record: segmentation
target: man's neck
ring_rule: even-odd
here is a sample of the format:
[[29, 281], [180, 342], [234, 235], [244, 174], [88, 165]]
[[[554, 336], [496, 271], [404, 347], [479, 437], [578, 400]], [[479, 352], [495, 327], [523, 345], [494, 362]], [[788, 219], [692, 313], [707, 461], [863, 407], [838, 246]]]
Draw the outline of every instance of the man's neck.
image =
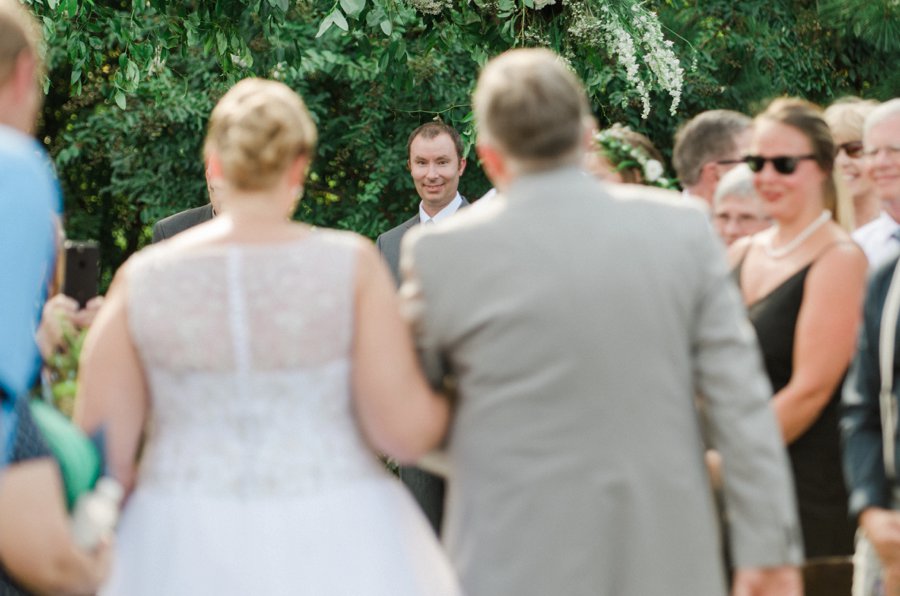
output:
[[854, 197], [854, 226], [857, 228], [878, 218], [881, 211], [880, 202], [870, 194], [866, 194], [859, 198]]
[[423, 201], [420, 201], [420, 206], [422, 210], [426, 214], [430, 217], [434, 217], [450, 204], [453, 200], [453, 199], [441, 205], [427, 204]]
[[457, 190], [457, 192], [450, 200], [445, 203], [440, 205], [430, 204], [426, 204], [425, 201], [420, 201], [420, 210], [426, 214], [429, 218], [433, 218], [436, 216], [454, 202], [460, 196]]
[[882, 200], [882, 206], [884, 211], [896, 222], [900, 223], [900, 197], [895, 198], [887, 200]]
[[714, 188], [710, 189], [707, 185], [701, 183], [693, 186], [687, 186], [683, 188], [689, 195], [706, 203], [712, 208], [712, 201]]

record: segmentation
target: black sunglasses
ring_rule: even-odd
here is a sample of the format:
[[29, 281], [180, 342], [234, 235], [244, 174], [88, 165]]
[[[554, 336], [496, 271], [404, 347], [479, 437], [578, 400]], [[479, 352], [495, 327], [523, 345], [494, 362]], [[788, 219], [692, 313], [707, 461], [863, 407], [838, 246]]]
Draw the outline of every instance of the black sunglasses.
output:
[[863, 143], [860, 141], [851, 141], [838, 145], [835, 152], [835, 157], [843, 149], [848, 157], [856, 159], [863, 156]]
[[751, 155], [745, 156], [743, 160], [748, 166], [751, 171], [755, 173], [762, 171], [765, 166], [766, 162], [771, 162], [778, 173], [783, 174], [793, 174], [801, 161], [806, 160], [814, 160], [816, 156], [811, 155], [791, 156], [780, 156], [769, 158]]

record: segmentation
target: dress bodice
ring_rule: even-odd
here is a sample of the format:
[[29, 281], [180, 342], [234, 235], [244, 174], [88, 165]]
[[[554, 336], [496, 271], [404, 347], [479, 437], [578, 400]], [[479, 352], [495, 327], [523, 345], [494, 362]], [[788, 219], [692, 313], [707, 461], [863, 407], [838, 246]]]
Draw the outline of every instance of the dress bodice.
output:
[[128, 267], [129, 326], [147, 377], [151, 402], [150, 426], [139, 471], [139, 485], [170, 491], [210, 494], [287, 496], [313, 492], [324, 486], [383, 472], [355, 425], [350, 390], [350, 354], [353, 331], [354, 277], [358, 240], [350, 234], [316, 231], [301, 240], [285, 244], [211, 246], [185, 254], [159, 245], [136, 256]]
[[[847, 497], [844, 485], [839, 447], [838, 412], [842, 383], [838, 383], [829, 400], [810, 427], [792, 442], [787, 448], [792, 467], [806, 554], [808, 558], [847, 554], [852, 551], [853, 528], [848, 525]], [[804, 297], [805, 283], [810, 271], [815, 264], [815, 260], [794, 273], [763, 297], [748, 305], [748, 314], [757, 336], [766, 370], [775, 394], [789, 383], [793, 373], [796, 328]], [[740, 287], [743, 258], [734, 270], [735, 279]]]

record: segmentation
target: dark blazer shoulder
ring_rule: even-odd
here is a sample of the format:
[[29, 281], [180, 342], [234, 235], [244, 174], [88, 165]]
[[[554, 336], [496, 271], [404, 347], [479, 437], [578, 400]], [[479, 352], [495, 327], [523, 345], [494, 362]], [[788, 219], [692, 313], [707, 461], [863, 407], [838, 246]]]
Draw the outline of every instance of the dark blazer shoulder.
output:
[[384, 232], [378, 236], [377, 241], [379, 245], [394, 240], [398, 241], [408, 230], [419, 223], [419, 216], [417, 213], [416, 215], [400, 224]]
[[171, 237], [189, 228], [209, 220], [213, 218], [213, 209], [211, 203], [203, 206], [189, 209], [167, 217], [157, 222], [153, 228], [153, 242], [157, 242]]

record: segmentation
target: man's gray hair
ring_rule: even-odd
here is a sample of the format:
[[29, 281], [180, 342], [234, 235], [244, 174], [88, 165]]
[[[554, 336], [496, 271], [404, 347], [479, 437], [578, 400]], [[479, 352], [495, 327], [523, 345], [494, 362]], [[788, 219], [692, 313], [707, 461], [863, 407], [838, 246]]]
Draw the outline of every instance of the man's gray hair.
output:
[[736, 142], [737, 137], [751, 126], [752, 120], [746, 115], [730, 110], [712, 110], [701, 113], [682, 126], [676, 134], [673, 152], [673, 164], [682, 186], [693, 186], [699, 182], [702, 167], [709, 162], [733, 158], [738, 149]]
[[726, 198], [737, 198], [741, 200], [754, 201], [758, 201], [758, 196], [753, 181], [753, 175], [747, 164], [742, 164], [727, 172], [720, 180], [716, 188], [713, 198], [713, 205], [716, 206]]
[[[900, 98], [895, 98], [881, 104], [869, 113], [865, 120], [864, 129], [864, 135], [867, 135], [872, 128], [886, 120], [900, 116]], [[900, 143], [900, 138], [896, 140]]]
[[582, 141], [590, 116], [587, 98], [582, 84], [560, 57], [548, 49], [513, 49], [489, 61], [482, 71], [473, 96], [474, 109], [480, 140], [494, 146], [524, 171], [533, 171], [551, 168], [578, 161], [583, 150]]

